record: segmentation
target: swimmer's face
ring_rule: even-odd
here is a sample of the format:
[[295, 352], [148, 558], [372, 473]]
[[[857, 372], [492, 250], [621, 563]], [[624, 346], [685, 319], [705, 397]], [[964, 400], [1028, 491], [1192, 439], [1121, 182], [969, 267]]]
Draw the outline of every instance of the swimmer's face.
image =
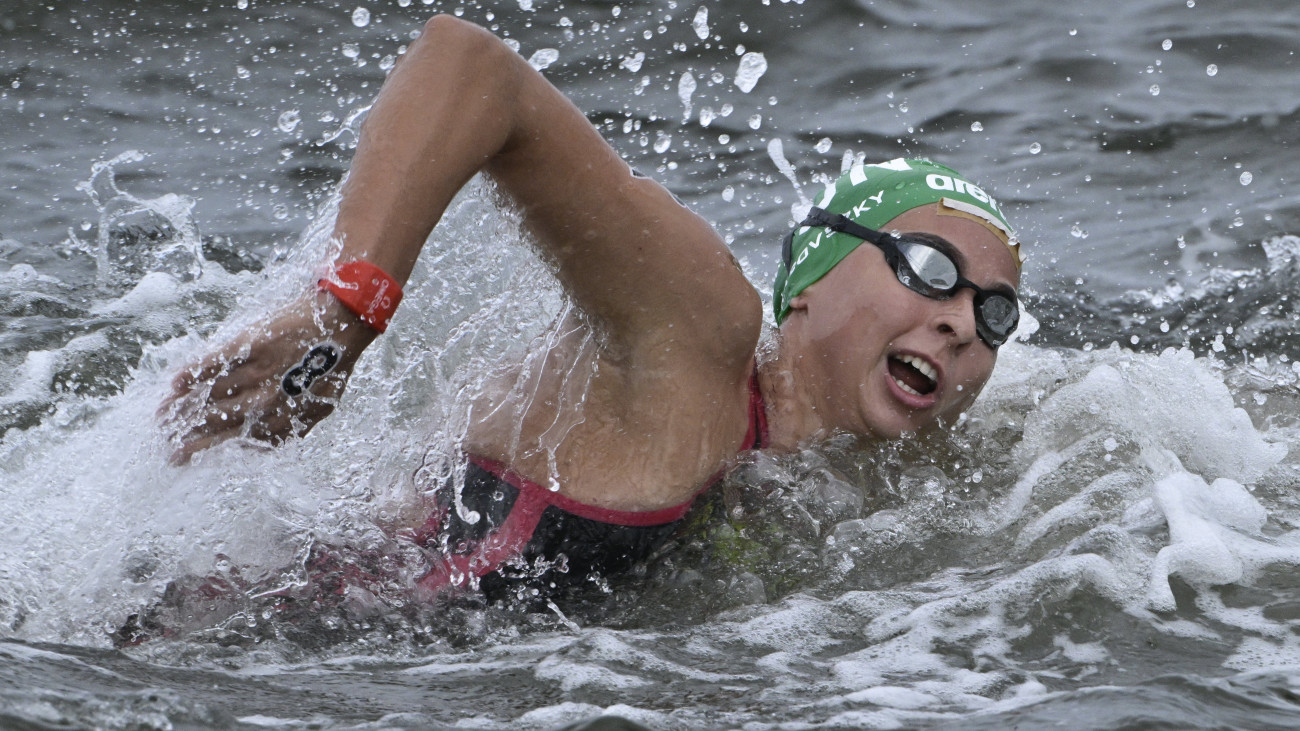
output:
[[[949, 300], [934, 300], [901, 285], [879, 248], [865, 243], [791, 301], [792, 312], [782, 328], [787, 344], [796, 348], [806, 383], [802, 385], [825, 426], [877, 438], [893, 438], [953, 418], [970, 405], [992, 373], [997, 353], [977, 336], [972, 291], [963, 288]], [[941, 215], [939, 205], [927, 205], [905, 212], [881, 228], [886, 231], [928, 234], [950, 242], [961, 274], [982, 288], [1016, 288], [1020, 276], [1009, 247], [980, 223], [966, 218]]]

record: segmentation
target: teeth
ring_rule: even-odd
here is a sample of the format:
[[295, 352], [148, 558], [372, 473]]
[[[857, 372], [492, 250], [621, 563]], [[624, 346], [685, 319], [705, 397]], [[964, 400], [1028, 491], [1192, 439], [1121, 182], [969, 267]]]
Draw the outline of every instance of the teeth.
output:
[[[912, 366], [928, 378], [932, 383], [937, 381], [937, 373], [934, 368], [921, 358], [908, 355], [903, 355], [898, 357], [899, 360]], [[915, 393], [917, 392], [907, 389]]]
[[901, 389], [906, 392], [914, 395], [921, 396], [919, 392], [909, 386], [905, 383], [900, 380], [895, 378], [895, 382], [897, 386]]

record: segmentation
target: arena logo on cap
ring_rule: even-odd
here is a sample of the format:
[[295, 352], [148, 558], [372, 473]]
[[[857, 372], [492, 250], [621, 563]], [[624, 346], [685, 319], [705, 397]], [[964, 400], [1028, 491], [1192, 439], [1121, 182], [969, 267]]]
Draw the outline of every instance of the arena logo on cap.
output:
[[926, 183], [931, 189], [943, 191], [950, 191], [958, 193], [964, 193], [984, 203], [997, 207], [991, 196], [975, 185], [958, 178], [935, 173], [926, 175]]

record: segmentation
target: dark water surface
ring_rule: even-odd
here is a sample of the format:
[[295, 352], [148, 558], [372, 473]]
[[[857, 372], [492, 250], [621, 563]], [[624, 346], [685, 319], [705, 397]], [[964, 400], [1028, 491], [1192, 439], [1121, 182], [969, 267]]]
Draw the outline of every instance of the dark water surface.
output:
[[[0, 502], [0, 728], [552, 728], [609, 712], [655, 728], [1290, 728], [1300, 723], [1299, 341], [1294, 298], [1300, 278], [1300, 193], [1293, 181], [1300, 124], [1300, 20], [1292, 2], [867, 0], [380, 2], [6, 0], [0, 8]], [[564, 611], [412, 606], [401, 587], [416, 569], [390, 535], [438, 485], [429, 455], [454, 453], [455, 394], [469, 379], [543, 327], [560, 304], [510, 218], [477, 183], [452, 207], [420, 263], [393, 331], [364, 361], [342, 410], [305, 440], [271, 454], [230, 444], [185, 469], [170, 467], [152, 416], [172, 367], [310, 281], [331, 217], [330, 195], [351, 157], [355, 126], [399, 53], [433, 12], [456, 12], [517, 43], [633, 163], [716, 224], [764, 292], [792, 209], [854, 157], [930, 156], [964, 171], [998, 195], [1027, 242], [1025, 338], [1007, 346], [982, 400], [950, 438], [869, 448], [839, 442], [780, 461], [759, 455], [741, 467], [654, 570]], [[294, 583], [312, 550], [336, 550], [389, 577], [312, 616], [285, 617], [260, 592]], [[117, 651], [110, 638], [126, 619], [195, 575], [236, 586], [238, 599], [185, 622], [176, 636]], [[767, 64], [750, 89], [739, 69], [754, 52]]]

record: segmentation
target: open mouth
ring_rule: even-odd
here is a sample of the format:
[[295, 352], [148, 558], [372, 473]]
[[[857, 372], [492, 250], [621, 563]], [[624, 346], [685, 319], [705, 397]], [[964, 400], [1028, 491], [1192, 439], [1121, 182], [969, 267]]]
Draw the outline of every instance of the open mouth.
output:
[[888, 359], [888, 367], [889, 375], [904, 392], [920, 396], [927, 395], [933, 392], [937, 386], [937, 372], [931, 365], [921, 358], [909, 355], [891, 355]]

